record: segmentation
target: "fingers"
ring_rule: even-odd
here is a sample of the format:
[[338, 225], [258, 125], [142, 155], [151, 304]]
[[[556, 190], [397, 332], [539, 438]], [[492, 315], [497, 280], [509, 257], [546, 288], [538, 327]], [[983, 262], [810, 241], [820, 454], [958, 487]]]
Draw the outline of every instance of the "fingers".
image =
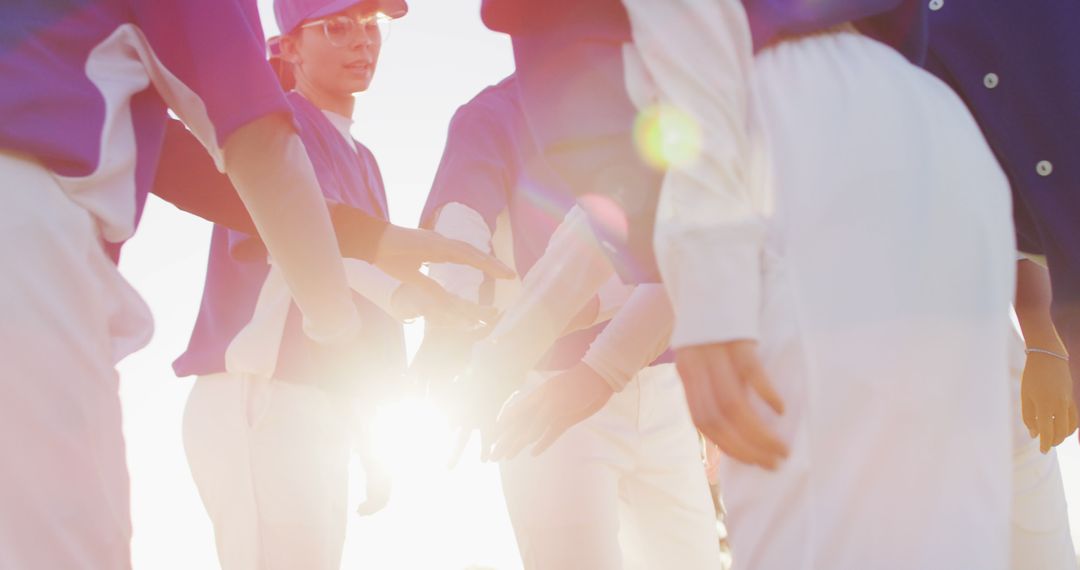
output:
[[702, 426], [703, 431], [726, 455], [740, 462], [761, 467], [771, 471], [776, 469], [779, 464], [778, 460], [762, 452], [746, 441], [732, 424], [723, 419], [711, 424]]
[[450, 296], [445, 305], [444, 311], [449, 315], [451, 321], [459, 322], [459, 328], [465, 331], [475, 331], [491, 326], [498, 318], [498, 308], [482, 305], [464, 300], [454, 296]]
[[1077, 419], [1076, 407], [1070, 402], [1053, 408], [1038, 409], [1035, 422], [1040, 442], [1040, 451], [1045, 454], [1061, 443], [1076, 429]]
[[1045, 454], [1052, 448], [1053, 434], [1054, 429], [1052, 415], [1048, 412], [1039, 415], [1037, 419], [1037, 423], [1040, 439], [1040, 451]]
[[543, 453], [550, 447], [571, 427], [576, 424], [572, 422], [564, 421], [555, 424], [550, 427], [543, 437], [533, 448], [531, 455], [536, 457]]
[[1059, 411], [1056, 415], [1052, 417], [1053, 429], [1053, 434], [1051, 447], [1055, 447], [1064, 441], [1064, 440], [1071, 432], [1069, 428], [1070, 421], [1068, 409], [1064, 409]]
[[786, 455], [786, 447], [766, 430], [754, 413], [723, 345], [711, 345], [679, 351], [677, 364], [685, 386], [692, 416], [698, 428], [723, 451], [736, 460], [772, 470], [777, 467], [781, 458]]
[[724, 441], [747, 447], [747, 454], [753, 463], [774, 470], [778, 465], [780, 460], [786, 457], [788, 453], [785, 445], [769, 432], [745, 399], [738, 399], [725, 402], [721, 405], [721, 419], [718, 423], [721, 433], [727, 434]]
[[784, 408], [783, 401], [779, 394], [773, 386], [760, 363], [755, 356], [748, 362], [743, 363], [738, 372], [746, 379], [748, 383], [754, 390], [772, 410], [778, 414], [783, 414]]
[[[768, 429], [752, 406], [745, 390], [735, 388], [715, 393], [723, 420], [748, 444], [754, 447], [757, 452], [768, 459], [766, 463], [775, 464], [781, 459], [787, 456], [788, 452], [786, 445]], [[712, 358], [709, 362], [709, 372], [714, 375], [735, 375], [735, 386], [749, 384], [752, 380], [743, 375], [743, 371], [750, 371], [759, 377], [755, 382], [768, 384], [768, 380], [763, 380], [764, 374], [756, 356], [751, 353], [742, 355], [737, 369], [729, 359]], [[781, 410], [783, 406], [776, 394], [772, 391], [775, 400]], [[766, 391], [772, 390], [770, 385]]]
[[369, 516], [378, 512], [387, 506], [391, 498], [392, 490], [392, 480], [387, 472], [376, 469], [371, 469], [365, 468], [365, 477], [367, 481], [366, 490], [366, 497], [364, 502], [358, 506], [356, 513], [361, 516]]
[[691, 414], [697, 426], [705, 436], [727, 455], [738, 461], [772, 470], [776, 469], [776, 462], [747, 443], [744, 439], [719, 410], [717, 404], [717, 399], [711, 390], [705, 389], [699, 395], [697, 404], [691, 406]]
[[[1056, 408], [1051, 416], [1051, 420], [1053, 428], [1050, 447], [1055, 447], [1059, 445], [1076, 429], [1077, 419], [1076, 406], [1070, 401], [1066, 402], [1061, 402], [1061, 405]], [[1047, 449], [1044, 453], [1050, 451]]]
[[551, 409], [542, 391], [531, 395], [519, 404], [514, 406], [512, 415], [498, 432], [491, 456], [494, 461], [508, 460], [518, 455], [522, 450], [542, 437], [551, 423], [550, 413]]
[[424, 261], [433, 262], [456, 263], [472, 266], [495, 278], [511, 279], [517, 276], [515, 272], [492, 255], [487, 254], [472, 246], [463, 242], [446, 238], [430, 232], [433, 237], [429, 257]]
[[486, 462], [491, 461], [491, 452], [493, 444], [494, 431], [494, 427], [493, 423], [480, 428], [481, 450], [481, 462]]
[[456, 329], [464, 332], [475, 331], [486, 328], [488, 324], [494, 321], [498, 311], [492, 307], [486, 307], [475, 303], [471, 303], [449, 295], [444, 295], [437, 298], [431, 298], [421, 306], [420, 314], [433, 326]]
[[532, 408], [531, 395], [519, 402], [509, 405], [497, 419], [493, 440], [493, 455], [497, 457], [507, 446], [512, 441], [516, 441], [520, 436], [521, 432], [527, 430], [533, 414], [525, 412]]
[[495, 258], [463, 242], [445, 237], [431, 230], [412, 229], [389, 225], [379, 242], [375, 263], [382, 267], [405, 264], [415, 267], [423, 263], [457, 263], [472, 266], [495, 278], [515, 278], [515, 272]]
[[497, 308], [467, 301], [445, 290], [438, 282], [415, 269], [407, 269], [395, 272], [395, 277], [415, 288], [420, 292], [421, 298], [417, 300], [419, 313], [435, 325], [468, 330], [481, 328], [496, 321], [498, 313]]

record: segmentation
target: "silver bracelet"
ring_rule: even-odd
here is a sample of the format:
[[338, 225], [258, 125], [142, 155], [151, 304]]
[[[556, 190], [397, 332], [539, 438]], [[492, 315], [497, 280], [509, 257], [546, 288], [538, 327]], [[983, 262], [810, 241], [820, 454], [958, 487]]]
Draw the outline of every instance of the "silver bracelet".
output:
[[1036, 348], [1025, 348], [1025, 354], [1029, 355], [1032, 353], [1036, 353], [1043, 354], [1068, 362], [1070, 358], [1066, 355], [1055, 352], [1048, 350]]

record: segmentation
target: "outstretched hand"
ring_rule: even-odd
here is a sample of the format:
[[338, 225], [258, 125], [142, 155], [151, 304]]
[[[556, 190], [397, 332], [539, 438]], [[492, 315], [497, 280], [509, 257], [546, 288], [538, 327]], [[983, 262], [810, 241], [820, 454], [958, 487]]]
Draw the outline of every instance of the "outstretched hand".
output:
[[507, 407], [496, 423], [491, 459], [497, 461], [511, 459], [527, 447], [533, 444], [532, 455], [536, 456], [542, 453], [558, 440], [568, 429], [590, 417], [602, 408], [610, 399], [614, 392], [610, 385], [591, 368], [580, 362], [573, 367], [549, 379], [534, 392]]
[[391, 300], [393, 316], [402, 321], [406, 321], [423, 316], [429, 326], [457, 329], [467, 332], [490, 328], [497, 318], [498, 312], [494, 307], [481, 305], [464, 300], [446, 291], [437, 282], [418, 272], [408, 277], [412, 281], [404, 281], [394, 293]]
[[457, 464], [474, 431], [479, 431], [481, 448], [480, 461], [490, 461], [497, 416], [520, 382], [514, 366], [489, 363], [468, 369], [453, 386], [449, 413], [452, 423], [456, 424], [459, 430], [459, 438], [449, 462], [451, 468]]
[[396, 316], [404, 319], [422, 316], [434, 325], [466, 329], [481, 328], [493, 322], [497, 314], [495, 309], [466, 301], [449, 293], [436, 281], [420, 272], [420, 267], [425, 263], [455, 263], [474, 267], [496, 278], [514, 278], [516, 273], [495, 258], [461, 241], [450, 239], [428, 230], [388, 226], [379, 241], [376, 257], [373, 263], [385, 272], [401, 281], [403, 285], [394, 296]]
[[396, 276], [403, 271], [415, 271], [424, 263], [448, 263], [466, 265], [476, 268], [495, 278], [510, 279], [515, 277], [515, 272], [493, 256], [485, 253], [464, 242], [448, 238], [430, 230], [407, 228], [390, 225], [384, 231], [378, 243], [374, 264], [391, 274]]
[[684, 385], [693, 421], [699, 430], [729, 456], [739, 461], [774, 471], [788, 454], [788, 448], [765, 424], [753, 405], [753, 398], [760, 398], [777, 414], [782, 414], [784, 407], [782, 400], [766, 375], [756, 352], [756, 343], [751, 341], [734, 341], [687, 347], [676, 350], [676, 364]]

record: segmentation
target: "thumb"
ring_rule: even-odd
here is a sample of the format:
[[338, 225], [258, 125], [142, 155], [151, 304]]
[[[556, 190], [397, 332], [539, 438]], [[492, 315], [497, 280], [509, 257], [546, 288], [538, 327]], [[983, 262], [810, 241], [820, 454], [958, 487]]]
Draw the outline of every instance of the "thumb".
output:
[[750, 367], [747, 371], [749, 375], [747, 380], [756, 393], [778, 414], [784, 414], [784, 405], [783, 400], [763, 369], [757, 362], [755, 365]]

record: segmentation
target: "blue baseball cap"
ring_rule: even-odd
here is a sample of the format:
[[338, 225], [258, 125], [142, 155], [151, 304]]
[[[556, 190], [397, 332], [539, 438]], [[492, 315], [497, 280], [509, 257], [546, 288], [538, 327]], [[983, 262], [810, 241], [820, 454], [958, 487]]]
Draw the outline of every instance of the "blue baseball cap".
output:
[[305, 21], [325, 17], [348, 9], [356, 5], [370, 6], [372, 12], [380, 12], [391, 18], [399, 18], [405, 15], [409, 9], [405, 0], [274, 0], [274, 13], [281, 34], [289, 34]]

